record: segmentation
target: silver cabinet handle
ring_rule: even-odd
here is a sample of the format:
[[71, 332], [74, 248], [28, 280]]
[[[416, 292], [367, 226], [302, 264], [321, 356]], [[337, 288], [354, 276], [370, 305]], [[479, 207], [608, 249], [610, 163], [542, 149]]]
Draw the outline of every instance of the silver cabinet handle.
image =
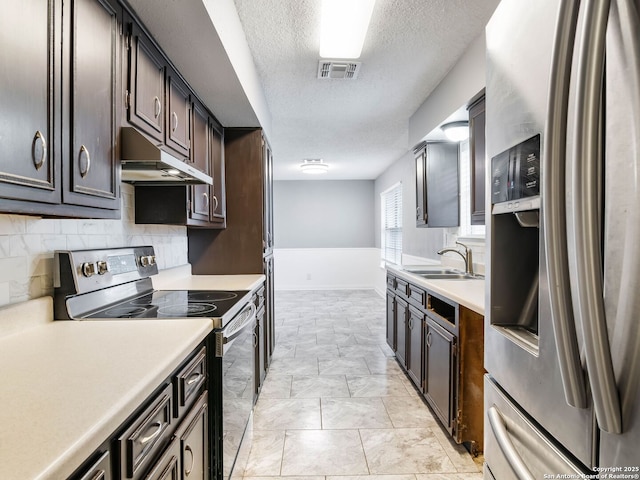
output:
[[429, 347], [430, 349], [432, 342], [432, 332], [429, 332], [427, 335], [426, 341], [427, 347]]
[[202, 195], [204, 199], [204, 208], [206, 211], [209, 207], [209, 198], [208, 193], [204, 192]]
[[36, 170], [39, 170], [45, 164], [47, 157], [47, 143], [45, 138], [41, 131], [37, 130], [35, 134], [32, 144], [32, 157]]
[[162, 107], [159, 97], [155, 96], [154, 99], [154, 117], [157, 119], [159, 117], [161, 113]]
[[528, 469], [511, 441], [502, 417], [495, 405], [488, 409], [487, 414], [491, 428], [499, 445], [502, 452], [506, 458], [509, 464], [519, 480], [534, 480], [534, 477]]
[[141, 438], [139, 444], [143, 445], [147, 443], [155, 438], [160, 434], [163, 429], [163, 423], [157, 421], [150, 425], [149, 429], [154, 428], [156, 429], [150, 434], [146, 436]]
[[576, 122], [576, 132], [573, 151], [574, 165], [572, 183], [573, 195], [572, 214], [576, 232], [572, 248], [575, 258], [575, 271], [571, 276], [571, 288], [575, 314], [582, 327], [584, 337], [586, 362], [596, 416], [600, 428], [609, 433], [621, 433], [621, 413], [619, 397], [616, 386], [608, 338], [603, 295], [602, 256], [600, 240], [599, 177], [601, 100], [603, 81], [606, 31], [610, 2], [606, 0], [586, 0], [586, 16], [582, 25], [582, 41], [579, 47]]
[[185, 476], [189, 476], [193, 470], [195, 460], [195, 456], [192, 449], [190, 445], [186, 445], [185, 448], [185, 452], [189, 453], [191, 457], [190, 467], [186, 469], [186, 460], [185, 463]]
[[587, 404], [586, 392], [571, 301], [567, 244], [565, 187], [568, 103], [575, 34], [579, 10], [579, 3], [572, 0], [562, 0], [560, 6], [559, 15], [555, 32], [550, 80], [549, 102], [547, 109], [548, 114], [545, 133], [544, 167], [542, 171], [543, 232], [552, 322], [566, 404], [579, 408], [586, 408]]
[[91, 167], [91, 161], [90, 154], [88, 150], [85, 145], [81, 145], [79, 155], [79, 166], [80, 174], [82, 178], [86, 177]]
[[198, 372], [194, 372], [196, 373], [192, 373], [188, 378], [185, 384], [189, 386], [197, 382], [202, 376], [203, 375]]
[[213, 208], [214, 212], [218, 209], [219, 203], [219, 202], [216, 195], [214, 195], [213, 198], [214, 203], [214, 207]]
[[259, 342], [258, 336], [254, 331], [253, 336], [253, 347], [256, 348], [258, 346]]
[[172, 119], [172, 132], [175, 132], [177, 128], [178, 124], [178, 117], [176, 113], [174, 112], [173, 111], [171, 115]]

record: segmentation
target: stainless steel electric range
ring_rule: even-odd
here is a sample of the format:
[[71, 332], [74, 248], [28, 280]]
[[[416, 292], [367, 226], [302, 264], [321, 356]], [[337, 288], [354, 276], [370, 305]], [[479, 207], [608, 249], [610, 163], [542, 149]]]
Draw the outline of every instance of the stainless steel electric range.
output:
[[177, 321], [182, 318], [197, 317], [211, 318], [214, 330], [208, 340], [208, 379], [210, 406], [211, 477], [217, 479], [230, 478], [251, 414], [255, 398], [254, 376], [256, 308], [250, 291], [182, 290], [154, 290], [151, 276], [158, 273], [155, 251], [151, 245], [109, 249], [65, 251], [56, 251], [54, 258], [54, 302], [55, 318], [61, 320], [118, 320], [171, 319]]

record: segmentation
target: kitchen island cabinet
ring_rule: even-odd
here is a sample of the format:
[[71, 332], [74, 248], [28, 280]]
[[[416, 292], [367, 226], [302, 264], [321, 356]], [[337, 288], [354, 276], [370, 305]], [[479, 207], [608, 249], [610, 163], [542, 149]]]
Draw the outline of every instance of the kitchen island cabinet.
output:
[[120, 218], [120, 173], [116, 137], [120, 108], [120, 82], [122, 42], [122, 9], [115, 0], [79, 0], [71, 3], [51, 0], [21, 2], [4, 13], [0, 21], [0, 28], [10, 43], [4, 44], [0, 56], [0, 65], [5, 83], [0, 90], [0, 109], [3, 113], [2, 132], [6, 141], [0, 142], [0, 194], [3, 212], [38, 215], [103, 218]]
[[[431, 284], [409, 273], [388, 269], [387, 274], [387, 342], [394, 350], [398, 361], [441, 423], [457, 443], [466, 443], [473, 454], [481, 452], [483, 447], [483, 398], [482, 379], [484, 374], [483, 361], [483, 316], [467, 307], [449, 299], [445, 294], [448, 282], [460, 282], [455, 280], [440, 280]], [[460, 283], [452, 289], [460, 292]], [[479, 284], [475, 283], [470, 288], [477, 289]], [[472, 282], [482, 282], [478, 280], [468, 280]]]

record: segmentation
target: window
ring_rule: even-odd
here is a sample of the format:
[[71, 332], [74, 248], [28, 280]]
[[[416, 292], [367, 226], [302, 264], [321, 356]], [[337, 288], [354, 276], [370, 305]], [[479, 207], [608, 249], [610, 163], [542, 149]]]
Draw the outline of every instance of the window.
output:
[[396, 264], [400, 264], [402, 257], [402, 184], [398, 183], [381, 194], [381, 255], [383, 260]]

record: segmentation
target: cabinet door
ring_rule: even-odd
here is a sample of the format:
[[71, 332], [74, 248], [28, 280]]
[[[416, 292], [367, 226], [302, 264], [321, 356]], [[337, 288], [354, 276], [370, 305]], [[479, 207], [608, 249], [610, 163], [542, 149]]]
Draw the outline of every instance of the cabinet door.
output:
[[485, 225], [485, 170], [486, 166], [485, 147], [485, 97], [483, 96], [471, 105], [469, 109], [470, 145], [471, 175], [471, 224], [476, 225]]
[[208, 463], [209, 455], [208, 412], [207, 394], [205, 392], [194, 406], [187, 419], [183, 420], [187, 427], [180, 434], [180, 457], [182, 468], [181, 480], [205, 480], [209, 478], [209, 467]]
[[387, 290], [386, 317], [386, 339], [387, 343], [391, 349], [395, 352], [396, 350], [396, 317], [395, 296], [392, 291]]
[[263, 211], [264, 215], [263, 232], [263, 242], [265, 251], [265, 255], [271, 253], [273, 249], [273, 161], [271, 148], [267, 142], [263, 139], [263, 147], [264, 161], [263, 166], [264, 190]]
[[[191, 140], [191, 161], [195, 167], [209, 174], [209, 144], [208, 115], [205, 109], [198, 103], [194, 103], [193, 108], [193, 134]], [[190, 186], [191, 192], [191, 199], [189, 211], [189, 215], [191, 219], [209, 222], [210, 218], [211, 198], [211, 190], [209, 185], [203, 184]]]
[[226, 191], [225, 172], [224, 143], [223, 132], [222, 128], [211, 119], [209, 125], [210, 159], [210, 163], [213, 180], [211, 204], [211, 222], [220, 228], [226, 228]]
[[427, 215], [427, 208], [426, 171], [426, 148], [424, 146], [415, 152], [416, 180], [416, 227], [426, 227], [428, 218]]
[[426, 321], [425, 336], [425, 384], [424, 391], [425, 397], [445, 427], [451, 434], [453, 427], [454, 410], [453, 406], [455, 391], [455, 378], [454, 374], [456, 365], [455, 353], [456, 337], [452, 334], [427, 317]]
[[[166, 134], [165, 144], [174, 150], [185, 159], [189, 159], [190, 139], [191, 104], [189, 91], [187, 87], [172, 69], [168, 69], [167, 78], [167, 83]], [[204, 171], [207, 162], [203, 161], [195, 166]]]
[[113, 209], [120, 209], [119, 190], [120, 178], [115, 147], [118, 103], [121, 39], [119, 7], [115, 0], [77, 0], [68, 4], [72, 10], [66, 18], [70, 23], [70, 44], [65, 52], [64, 69], [70, 74], [65, 77], [65, 91], [69, 91], [68, 105], [63, 105], [64, 119], [63, 138], [69, 139], [69, 147], [63, 151], [63, 163], [70, 166], [64, 176], [63, 202], [67, 203]]
[[127, 117], [129, 122], [159, 142], [164, 142], [164, 128], [165, 124], [164, 109], [165, 87], [165, 61], [150, 39], [142, 32], [137, 24], [133, 23], [131, 27], [131, 38], [129, 44], [130, 65], [128, 90], [129, 96], [127, 103], [128, 107], [128, 113]]
[[265, 378], [265, 349], [268, 345], [266, 341], [265, 329], [265, 313], [264, 308], [261, 308], [256, 315], [256, 328], [255, 332], [256, 336], [255, 357], [255, 369], [256, 373], [255, 377], [256, 389], [256, 395], [259, 391]]
[[458, 143], [428, 143], [427, 148], [426, 187], [427, 223], [429, 227], [444, 227], [459, 226], [459, 221], [459, 147]]
[[409, 315], [408, 305], [405, 301], [397, 297], [396, 298], [396, 356], [402, 366], [406, 367], [407, 363], [407, 345], [408, 313]]
[[3, 2], [3, 12], [0, 16], [0, 149], [0, 197], [52, 203], [59, 203], [61, 198], [58, 147], [54, 130], [54, 112], [59, 111], [60, 87], [60, 71], [57, 45], [61, 43], [61, 0], [27, 0], [19, 2]]
[[414, 384], [420, 389], [422, 389], [422, 376], [423, 362], [422, 358], [423, 348], [423, 326], [425, 315], [413, 307], [409, 307], [407, 328], [408, 326], [408, 336], [407, 371]]
[[182, 480], [180, 469], [180, 444], [176, 437], [167, 448], [163, 454], [151, 468], [151, 470], [144, 476], [144, 480]]
[[265, 335], [267, 336], [268, 350], [268, 355], [266, 359], [267, 367], [269, 366], [275, 346], [275, 333], [274, 284], [274, 260], [272, 255], [264, 258], [264, 273], [266, 278], [265, 283], [265, 313], [266, 317], [265, 321], [266, 329]]

